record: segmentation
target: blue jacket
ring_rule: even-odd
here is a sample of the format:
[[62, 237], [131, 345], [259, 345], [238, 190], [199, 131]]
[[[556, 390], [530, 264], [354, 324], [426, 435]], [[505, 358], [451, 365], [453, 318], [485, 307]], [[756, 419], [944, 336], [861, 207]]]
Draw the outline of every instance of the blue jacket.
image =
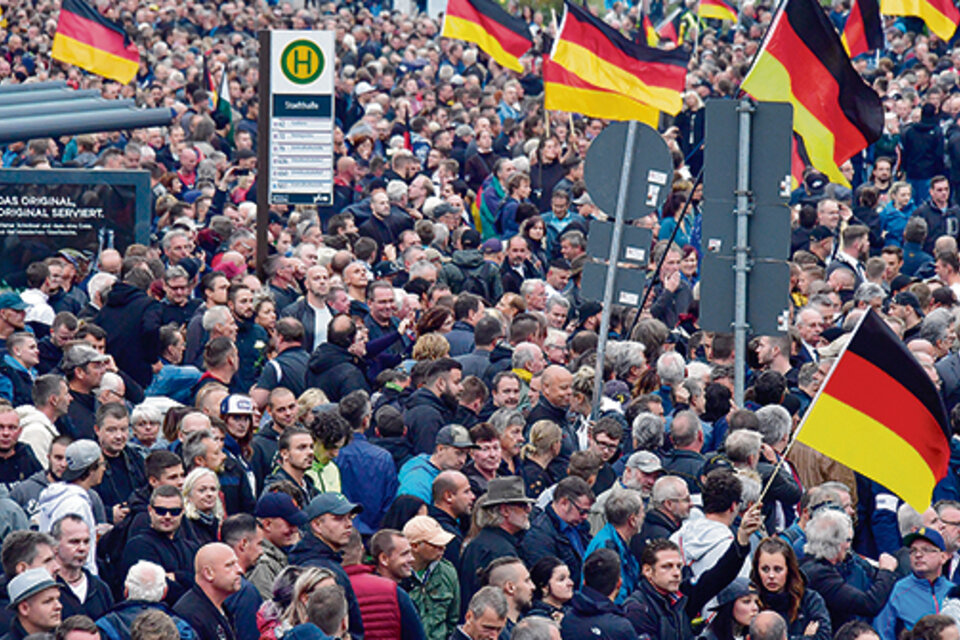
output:
[[586, 587], [575, 593], [570, 603], [568, 611], [561, 621], [561, 636], [563, 640], [583, 640], [589, 638], [596, 638], [606, 640], [635, 640], [637, 636], [630, 622], [625, 616], [621, 608], [599, 592], [589, 587]]
[[284, 640], [327, 640], [331, 637], [325, 634], [315, 625], [311, 623], [304, 623], [292, 628], [283, 635]]
[[623, 540], [612, 524], [608, 523], [593, 537], [585, 552], [585, 558], [589, 557], [594, 550], [605, 548], [616, 551], [620, 558], [622, 585], [615, 600], [615, 604], [622, 604], [638, 585], [642, 577], [640, 565], [636, 557], [630, 550], [627, 543]]
[[400, 470], [398, 478], [399, 482], [396, 495], [412, 495], [420, 498], [428, 504], [432, 504], [432, 483], [441, 471], [430, 462], [430, 454], [423, 453], [407, 461]]
[[913, 212], [915, 205], [911, 203], [906, 206], [903, 210], [898, 210], [891, 201], [881, 210], [880, 215], [881, 222], [884, 234], [884, 246], [892, 246], [903, 247], [903, 234], [906, 224]]
[[241, 585], [240, 590], [228, 597], [224, 602], [224, 608], [229, 614], [235, 625], [237, 640], [259, 640], [260, 634], [257, 624], [257, 613], [263, 599], [256, 587], [245, 578], [241, 576]]
[[[371, 535], [379, 529], [381, 519], [397, 495], [398, 483], [397, 471], [392, 455], [384, 449], [371, 443], [363, 433], [354, 433], [353, 438], [349, 444], [341, 449], [335, 462], [340, 471], [342, 492], [353, 502], [363, 504], [364, 510], [356, 517], [354, 524], [362, 535]], [[370, 478], [375, 478], [376, 482], [371, 482]]]
[[585, 552], [589, 543], [589, 525], [585, 522], [579, 527], [574, 527], [559, 518], [552, 505], [548, 505], [544, 511], [531, 519], [531, 526], [524, 536], [521, 546], [522, 557], [528, 566], [532, 566], [543, 557], [551, 555], [556, 556], [568, 566], [574, 585], [579, 585], [581, 580], [581, 567], [586, 556]]
[[344, 589], [348, 604], [349, 630], [351, 638], [361, 640], [364, 636], [364, 629], [358, 601], [348, 576], [342, 566], [342, 556], [321, 540], [311, 533], [307, 533], [301, 540], [290, 552], [288, 556], [289, 564], [307, 567], [320, 567], [330, 569], [333, 573], [338, 584]]
[[475, 347], [474, 340], [474, 327], [466, 322], [462, 321], [456, 321], [453, 326], [453, 329], [448, 333], [445, 336], [450, 346], [450, 357], [454, 357], [466, 355], [471, 353]]
[[918, 620], [927, 615], [939, 613], [950, 589], [955, 585], [940, 575], [932, 584], [927, 580], [912, 574], [897, 581], [886, 604], [874, 620], [873, 626], [883, 640], [896, 640], [903, 629], [911, 629]]
[[163, 361], [163, 368], [154, 375], [150, 384], [143, 393], [148, 396], [166, 396], [185, 404], [190, 404], [192, 388], [202, 376], [202, 372], [196, 367], [189, 365], [182, 366]]
[[144, 612], [151, 609], [157, 609], [171, 617], [179, 633], [180, 640], [196, 640], [197, 636], [192, 627], [163, 604], [136, 600], [128, 600], [119, 603], [95, 622], [100, 629], [104, 640], [130, 640], [132, 624], [137, 617]]

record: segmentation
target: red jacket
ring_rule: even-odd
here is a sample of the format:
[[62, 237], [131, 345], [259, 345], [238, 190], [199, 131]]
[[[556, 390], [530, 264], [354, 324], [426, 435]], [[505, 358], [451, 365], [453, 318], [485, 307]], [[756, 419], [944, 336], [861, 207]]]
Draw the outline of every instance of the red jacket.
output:
[[397, 592], [398, 587], [393, 581], [373, 574], [374, 567], [358, 564], [343, 567], [349, 578], [357, 598], [361, 612], [366, 640], [397, 640], [402, 637], [402, 624]]

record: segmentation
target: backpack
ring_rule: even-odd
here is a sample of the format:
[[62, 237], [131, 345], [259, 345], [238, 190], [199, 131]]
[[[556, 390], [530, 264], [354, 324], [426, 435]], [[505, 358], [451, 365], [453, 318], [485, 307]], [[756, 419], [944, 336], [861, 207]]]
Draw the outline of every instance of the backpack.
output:
[[460, 293], [471, 293], [479, 296], [489, 303], [491, 303], [489, 287], [486, 279], [488, 264], [486, 261], [483, 265], [468, 271], [460, 270], [464, 278], [460, 288]]

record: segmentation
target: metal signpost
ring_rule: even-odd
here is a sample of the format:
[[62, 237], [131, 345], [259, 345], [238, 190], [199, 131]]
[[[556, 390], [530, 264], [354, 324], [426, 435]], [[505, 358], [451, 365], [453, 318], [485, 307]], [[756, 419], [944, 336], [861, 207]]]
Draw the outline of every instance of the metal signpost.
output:
[[[745, 381], [747, 334], [770, 335], [786, 332], [789, 313], [789, 279], [790, 217], [787, 205], [790, 193], [790, 160], [792, 148], [792, 106], [784, 103], [756, 103], [745, 99], [740, 101], [714, 100], [707, 102], [702, 240], [700, 327], [705, 331], [734, 332], [735, 363], [734, 401], [742, 407]], [[730, 151], [737, 148], [736, 163], [730, 163]]]
[[[633, 266], [645, 266], [650, 241], [649, 230], [630, 228], [626, 234], [624, 223], [643, 216], [660, 207], [669, 193], [672, 173], [672, 159], [668, 148], [660, 135], [647, 125], [632, 121], [628, 123], [615, 123], [606, 128], [591, 144], [586, 157], [584, 179], [592, 200], [603, 211], [614, 211], [613, 227], [595, 221], [591, 225], [590, 256], [608, 256], [607, 265], [587, 263], [584, 270], [584, 282], [594, 279], [599, 280], [599, 271], [605, 271], [603, 290], [601, 322], [595, 371], [593, 399], [595, 409], [599, 406], [603, 381], [603, 362], [609, 330], [611, 309], [615, 301], [632, 306], [639, 304], [643, 289], [644, 277], [642, 269], [618, 269], [618, 262], [625, 262]], [[621, 252], [625, 237], [627, 252]]]
[[333, 200], [333, 163], [335, 35], [330, 31], [279, 31], [260, 31], [260, 111], [258, 127], [258, 223], [257, 228], [258, 266], [266, 256], [266, 233], [270, 205], [330, 205]]

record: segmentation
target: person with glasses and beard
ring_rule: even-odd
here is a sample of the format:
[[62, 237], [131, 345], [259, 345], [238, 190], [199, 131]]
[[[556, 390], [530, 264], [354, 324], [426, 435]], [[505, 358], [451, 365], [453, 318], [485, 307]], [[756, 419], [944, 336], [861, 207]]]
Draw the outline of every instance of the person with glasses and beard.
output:
[[574, 584], [580, 584], [580, 571], [590, 539], [587, 518], [593, 505], [595, 498], [589, 484], [581, 478], [573, 476], [562, 479], [556, 486], [552, 501], [543, 511], [533, 518], [530, 529], [525, 536], [521, 546], [522, 556], [530, 567], [544, 556], [556, 556], [569, 567]]

